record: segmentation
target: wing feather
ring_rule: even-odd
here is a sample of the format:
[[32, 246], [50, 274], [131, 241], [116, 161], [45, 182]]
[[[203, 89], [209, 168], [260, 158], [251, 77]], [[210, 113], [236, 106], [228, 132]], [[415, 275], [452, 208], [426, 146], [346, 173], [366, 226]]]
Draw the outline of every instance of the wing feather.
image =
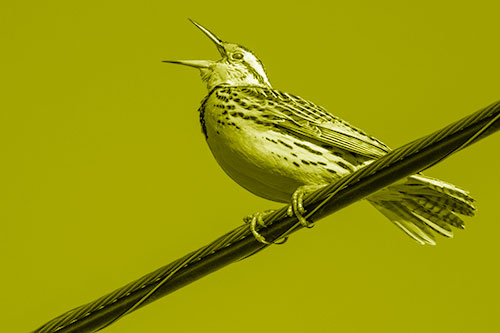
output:
[[359, 129], [336, 117], [331, 114], [325, 109], [311, 102], [299, 97], [270, 88], [258, 87], [233, 87], [233, 89], [239, 89], [238, 93], [245, 95], [262, 105], [265, 104], [261, 111], [271, 115], [270, 120], [276, 127], [297, 135], [304, 139], [314, 141], [327, 146], [331, 146], [346, 150], [364, 156], [371, 158], [378, 158], [390, 151], [390, 148], [378, 140]]

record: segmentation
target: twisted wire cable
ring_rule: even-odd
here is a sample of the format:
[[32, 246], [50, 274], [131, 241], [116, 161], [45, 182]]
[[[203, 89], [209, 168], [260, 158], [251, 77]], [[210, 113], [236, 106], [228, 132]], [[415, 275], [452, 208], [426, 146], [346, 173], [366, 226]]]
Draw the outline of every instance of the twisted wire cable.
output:
[[[246, 223], [220, 237], [213, 242], [176, 260], [171, 263], [92, 302], [69, 311], [53, 319], [34, 331], [38, 333], [59, 332], [94, 332], [106, 327], [125, 315], [194, 281], [231, 263], [247, 257], [263, 249], [269, 245], [258, 242], [253, 236]], [[500, 129], [500, 100], [442, 129], [390, 152], [386, 155], [336, 182], [305, 196], [304, 201], [308, 221], [316, 221], [402, 178], [427, 168], [439, 162], [451, 154], [491, 134]], [[259, 233], [267, 239], [278, 240], [304, 227], [295, 218], [287, 215], [287, 205], [264, 218], [264, 226], [259, 227]]]

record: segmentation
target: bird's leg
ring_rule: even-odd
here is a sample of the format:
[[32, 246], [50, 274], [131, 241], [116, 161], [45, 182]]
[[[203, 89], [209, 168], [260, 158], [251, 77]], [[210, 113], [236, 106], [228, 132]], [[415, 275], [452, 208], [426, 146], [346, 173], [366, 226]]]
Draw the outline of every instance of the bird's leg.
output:
[[314, 223], [310, 223], [302, 216], [306, 212], [303, 206], [303, 200], [305, 194], [313, 192], [321, 188], [326, 186], [326, 183], [321, 185], [305, 185], [298, 187], [296, 191], [293, 193], [290, 206], [288, 207], [287, 214], [290, 216], [296, 216], [300, 223], [305, 227], [309, 228], [313, 227]]
[[263, 219], [265, 217], [273, 213], [275, 210], [272, 209], [261, 212], [258, 212], [250, 215], [246, 217], [243, 219], [245, 223], [250, 224], [250, 229], [252, 233], [258, 242], [268, 245], [275, 244], [283, 244], [284, 242], [285, 241], [279, 242], [272, 242], [268, 241], [256, 230], [257, 224], [262, 225], [260, 226], [265, 226]]

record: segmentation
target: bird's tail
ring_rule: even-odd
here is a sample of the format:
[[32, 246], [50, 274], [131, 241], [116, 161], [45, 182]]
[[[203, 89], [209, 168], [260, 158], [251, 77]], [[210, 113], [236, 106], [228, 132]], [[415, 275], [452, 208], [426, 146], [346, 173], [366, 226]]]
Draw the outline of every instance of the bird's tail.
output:
[[467, 192], [451, 184], [419, 174], [408, 177], [403, 183], [396, 183], [372, 195], [368, 199], [376, 208], [396, 225], [412, 238], [422, 244], [430, 244], [435, 245], [434, 232], [447, 237], [453, 237], [451, 226], [464, 229], [464, 223], [457, 215], [473, 216], [475, 211], [474, 200]]

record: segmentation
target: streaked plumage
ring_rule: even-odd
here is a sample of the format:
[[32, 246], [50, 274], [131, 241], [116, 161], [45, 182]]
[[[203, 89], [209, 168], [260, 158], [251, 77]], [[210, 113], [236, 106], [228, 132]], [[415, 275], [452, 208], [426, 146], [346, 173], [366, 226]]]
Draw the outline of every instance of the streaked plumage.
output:
[[[328, 184], [391, 151], [388, 147], [380, 141], [334, 116], [323, 108], [307, 100], [272, 88], [260, 60], [249, 50], [236, 44], [223, 42], [212, 33], [195, 23], [217, 46], [222, 56], [218, 62], [202, 61], [169, 61], [199, 68], [209, 90], [199, 109], [202, 129], [212, 153], [225, 172], [240, 185], [256, 195], [278, 202], [289, 202], [292, 195], [300, 186]], [[448, 183], [418, 174], [382, 190], [367, 198], [373, 205], [405, 232], [420, 243], [434, 244], [433, 231], [448, 237], [452, 236], [451, 226], [463, 228], [463, 222], [456, 214], [473, 216], [474, 210], [473, 200], [468, 193]]]

